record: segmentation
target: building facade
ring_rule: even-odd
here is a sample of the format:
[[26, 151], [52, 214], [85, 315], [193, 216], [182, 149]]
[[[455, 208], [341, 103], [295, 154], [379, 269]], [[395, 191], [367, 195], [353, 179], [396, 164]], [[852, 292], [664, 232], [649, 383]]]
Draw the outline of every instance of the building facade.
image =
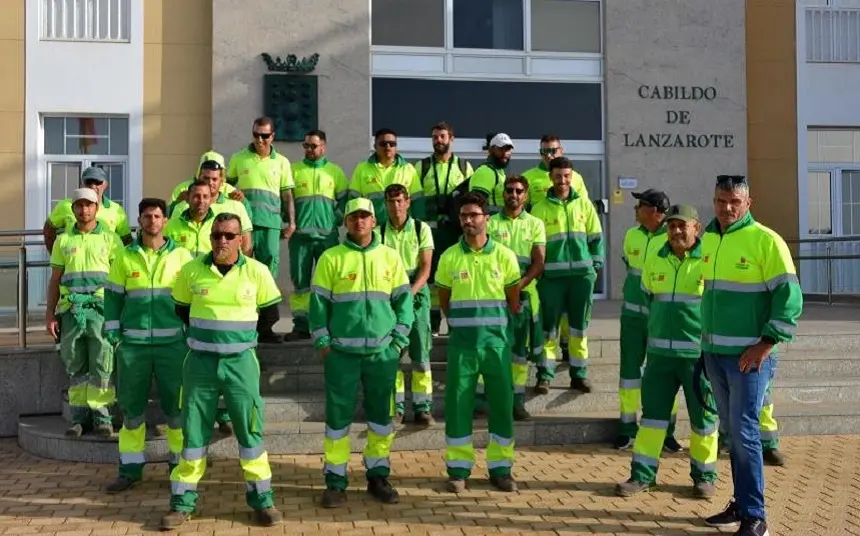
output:
[[[713, 183], [717, 174], [750, 174], [757, 217], [790, 238], [808, 235], [810, 181], [824, 182], [825, 171], [836, 183], [852, 176], [849, 167], [820, 169], [813, 164], [848, 164], [808, 160], [807, 135], [830, 144], [835, 129], [841, 144], [852, 115], [836, 113], [833, 122], [809, 122], [806, 52], [801, 53], [808, 8], [789, 0], [486, 0], [180, 0], [1, 0], [0, 6], [8, 15], [0, 25], [0, 60], [13, 76], [0, 90], [0, 163], [5, 171], [7, 210], [0, 214], [0, 228], [40, 228], [52, 205], [75, 188], [82, 166], [103, 165], [111, 175], [110, 197], [124, 203], [132, 219], [141, 196], [168, 196], [174, 184], [192, 175], [199, 153], [212, 148], [228, 155], [250, 141], [251, 120], [265, 111], [264, 78], [269, 73], [261, 55], [319, 57], [314, 73], [318, 89], [318, 126], [329, 133], [329, 157], [349, 171], [371, 152], [373, 130], [385, 127], [398, 131], [402, 156], [417, 160], [430, 153], [429, 128], [435, 122], [446, 120], [456, 128], [455, 152], [479, 162], [486, 132], [509, 132], [516, 146], [510, 171], [522, 171], [537, 164], [539, 137], [557, 133], [601, 210], [608, 248], [607, 266], [598, 291], [604, 297], [618, 297], [624, 273], [620, 252], [624, 231], [634, 223], [631, 191], [653, 187], [666, 190], [674, 201], [692, 204], [710, 218]], [[277, 148], [293, 159], [301, 158], [299, 143], [280, 143]], [[858, 215], [860, 219], [860, 172], [858, 176]]]

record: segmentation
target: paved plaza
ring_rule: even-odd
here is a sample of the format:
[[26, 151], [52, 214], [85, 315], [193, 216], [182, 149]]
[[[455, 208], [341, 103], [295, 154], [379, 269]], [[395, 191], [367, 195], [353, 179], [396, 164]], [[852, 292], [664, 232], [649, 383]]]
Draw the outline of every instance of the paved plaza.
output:
[[[722, 460], [718, 497], [709, 502], [690, 498], [687, 460], [683, 454], [667, 457], [661, 467], [659, 490], [630, 500], [613, 497], [614, 484], [628, 477], [629, 455], [603, 447], [586, 445], [571, 447], [538, 447], [519, 450], [515, 470], [522, 491], [510, 495], [491, 491], [486, 479], [474, 480], [470, 491], [458, 497], [442, 492], [444, 466], [441, 451], [393, 452], [394, 483], [401, 492], [400, 504], [385, 506], [374, 502], [364, 493], [360, 457], [352, 456], [351, 471], [354, 486], [346, 507], [336, 511], [322, 509], [315, 503], [322, 484], [320, 455], [271, 457], [278, 506], [285, 514], [285, 524], [269, 529], [250, 527], [238, 460], [216, 461], [201, 486], [201, 511], [180, 532], [185, 535], [306, 534], [370, 535], [379, 534], [417, 534], [446, 535], [502, 533], [515, 534], [717, 534], [700, 523], [701, 516], [719, 511], [729, 498], [728, 461]], [[115, 476], [115, 466], [47, 461], [23, 453], [11, 439], [0, 441], [0, 535], [22, 534], [99, 536], [153, 533], [168, 504], [169, 491], [165, 464], [151, 465], [144, 483], [120, 496], [106, 496], [100, 488]], [[860, 535], [860, 436], [786, 437], [781, 445], [789, 461], [786, 468], [767, 468], [767, 495], [771, 535]], [[480, 463], [475, 475], [485, 475], [485, 467]]]

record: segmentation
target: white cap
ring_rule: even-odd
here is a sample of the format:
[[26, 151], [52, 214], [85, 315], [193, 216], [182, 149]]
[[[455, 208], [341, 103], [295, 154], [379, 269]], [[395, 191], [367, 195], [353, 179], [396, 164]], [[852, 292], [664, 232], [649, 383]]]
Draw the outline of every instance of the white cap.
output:
[[98, 204], [98, 197], [97, 193], [93, 190], [89, 188], [80, 188], [73, 191], [71, 199], [73, 204], [80, 200], [86, 200], [96, 204]]
[[514, 145], [510, 136], [504, 133], [497, 133], [491, 140], [488, 147], [500, 147], [498, 148], [509, 147], [514, 148]]

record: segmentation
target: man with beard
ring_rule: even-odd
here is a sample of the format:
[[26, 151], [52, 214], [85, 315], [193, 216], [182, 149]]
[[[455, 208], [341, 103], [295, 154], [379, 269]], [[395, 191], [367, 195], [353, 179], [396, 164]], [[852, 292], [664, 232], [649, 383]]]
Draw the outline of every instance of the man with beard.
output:
[[265, 265], [240, 253], [241, 225], [236, 214], [222, 213], [215, 217], [211, 233], [212, 251], [182, 267], [172, 292], [176, 313], [188, 327], [188, 352], [183, 365], [182, 387], [183, 445], [179, 464], [171, 473], [170, 512], [162, 518], [162, 530], [173, 530], [188, 520], [195, 511], [199, 496], [197, 487], [206, 470], [206, 454], [215, 420], [219, 394], [223, 395], [235, 429], [241, 466], [244, 474], [246, 503], [254, 510], [253, 519], [262, 526], [271, 526], [280, 522], [283, 516], [275, 507], [271, 480], [272, 475], [263, 441], [264, 403], [260, 393], [260, 370], [255, 353], [258, 317], [266, 317], [273, 325], [278, 319], [278, 304], [282, 299], [271, 273]]
[[70, 378], [68, 397], [71, 414], [66, 436], [79, 437], [92, 426], [98, 436], [111, 437], [113, 430], [109, 409], [115, 398], [115, 392], [111, 382], [113, 367], [113, 348], [103, 335], [104, 321], [104, 286], [108, 279], [110, 264], [122, 248], [119, 237], [97, 219], [97, 212], [101, 207], [97, 192], [89, 188], [80, 188], [71, 193], [71, 206], [75, 219], [74, 226], [59, 236], [52, 250], [50, 262], [52, 270], [47, 290], [46, 325], [49, 334], [60, 342], [60, 357]]
[[162, 199], [146, 198], [139, 203], [139, 231], [137, 241], [123, 249], [112, 264], [106, 288], [105, 309], [105, 336], [116, 345], [118, 401], [124, 417], [123, 426], [119, 433], [119, 476], [105, 489], [109, 493], [118, 493], [127, 490], [142, 479], [145, 464], [146, 414], [153, 374], [157, 384], [160, 407], [167, 419], [167, 438], [169, 454], [169, 471], [176, 467], [182, 447], [182, 433], [179, 404], [183, 360], [187, 353], [184, 324], [176, 314], [170, 292], [182, 266], [193, 259], [190, 253], [162, 234], [166, 219], [166, 204]]
[[554, 183], [546, 199], [532, 209], [532, 214], [543, 222], [546, 228], [547, 240], [545, 271], [538, 284], [545, 338], [546, 359], [539, 368], [535, 393], [544, 394], [548, 392], [559, 353], [558, 328], [562, 315], [566, 313], [569, 321], [570, 388], [585, 393], [591, 392], [591, 385], [587, 378], [588, 343], [586, 333], [590, 319], [595, 281], [604, 261], [601, 225], [593, 203], [589, 199], [581, 197], [571, 188], [572, 162], [564, 157], [558, 157], [550, 161], [550, 174]]
[[[525, 391], [530, 361], [542, 362], [544, 341], [540, 313], [540, 304], [536, 287], [537, 278], [543, 273], [546, 250], [546, 235], [543, 222], [526, 212], [524, 207], [529, 195], [530, 185], [524, 177], [514, 175], [506, 178], [504, 198], [505, 210], [489, 218], [487, 233], [496, 242], [508, 247], [516, 254], [522, 278], [517, 286], [521, 307], [520, 312], [509, 319], [512, 336], [512, 373], [514, 393], [513, 417], [517, 422], [531, 417], [525, 407]], [[483, 377], [481, 375], [478, 386], [479, 398], [484, 396]]]
[[[222, 174], [226, 172], [224, 157], [220, 153], [213, 151], [207, 151], [201, 155], [198, 166], [197, 174], [189, 179], [181, 182], [174, 187], [168, 207], [168, 217], [171, 217], [177, 204], [187, 200], [188, 194], [188, 189], [197, 179], [201, 178], [204, 163], [209, 162], [218, 162], [223, 171]], [[220, 185], [219, 192], [224, 194], [230, 199], [238, 201], [246, 205], [244, 194], [233, 186], [229, 184], [224, 180]], [[248, 205], [247, 210], [250, 215], [250, 208]], [[217, 197], [214, 193], [212, 197]]]
[[304, 160], [293, 167], [297, 228], [289, 246], [290, 277], [293, 289], [289, 299], [293, 318], [293, 331], [285, 336], [286, 342], [311, 338], [308, 323], [308, 315], [310, 299], [310, 285], [313, 269], [324, 251], [338, 244], [338, 227], [343, 219], [343, 212], [347, 191], [347, 180], [341, 167], [326, 158], [327, 144], [327, 134], [320, 130], [312, 130], [306, 133], [302, 145], [305, 155]]
[[[540, 165], [523, 172], [523, 176], [529, 181], [529, 193], [528, 208], [533, 207], [546, 198], [547, 191], [552, 187], [552, 181], [549, 175], [549, 162], [554, 158], [563, 156], [564, 150], [558, 135], [548, 134], [541, 137], [539, 147]], [[588, 193], [582, 175], [572, 170], [571, 179], [571, 187], [580, 197], [589, 198]]]
[[500, 491], [511, 492], [518, 490], [511, 473], [514, 459], [513, 400], [511, 369], [511, 345], [508, 326], [509, 313], [520, 314], [520, 270], [515, 253], [487, 235], [488, 208], [485, 196], [474, 191], [461, 196], [459, 218], [464, 233], [459, 243], [451, 247], [442, 255], [437, 272], [437, 284], [440, 290], [440, 301], [450, 329], [447, 352], [445, 404], [446, 465], [449, 478], [447, 488], [451, 493], [465, 492], [475, 460], [472, 436], [473, 414], [478, 376], [484, 377], [490, 410], [488, 427], [490, 439], [486, 453], [491, 485]]
[[350, 430], [354, 417], [359, 382], [363, 385], [363, 401], [367, 426], [367, 442], [364, 453], [368, 493], [382, 503], [398, 503], [399, 493], [389, 482], [390, 468], [389, 454], [395, 433], [392, 421], [391, 403], [401, 353], [409, 344], [409, 335], [413, 322], [413, 300], [408, 278], [399, 254], [394, 249], [380, 245], [372, 201], [363, 198], [349, 200], [345, 209], [347, 236], [343, 243], [324, 252], [313, 274], [310, 316], [310, 326], [315, 339], [314, 344], [324, 364], [326, 426], [324, 444], [324, 473], [326, 489], [320, 501], [324, 508], [335, 508], [345, 503], [348, 484], [347, 467], [350, 457]]
[[415, 167], [423, 189], [424, 197], [414, 201], [411, 210], [413, 215], [425, 221], [432, 230], [434, 247], [429, 283], [431, 296], [430, 324], [432, 333], [438, 334], [441, 326], [441, 311], [439, 307], [438, 294], [434, 284], [435, 270], [442, 252], [457, 242], [461, 233], [458, 221], [450, 221], [451, 194], [461, 183], [472, 175], [473, 169], [470, 162], [455, 155], [451, 150], [454, 139], [454, 131], [451, 125], [445, 122], [441, 122], [430, 128], [434, 154], [418, 162]]
[[488, 155], [487, 161], [481, 164], [471, 176], [469, 185], [470, 191], [476, 191], [487, 197], [490, 214], [498, 213], [503, 207], [504, 203], [503, 195], [506, 175], [505, 170], [509, 164], [514, 147], [510, 136], [504, 133], [498, 133], [493, 136], [487, 145]]

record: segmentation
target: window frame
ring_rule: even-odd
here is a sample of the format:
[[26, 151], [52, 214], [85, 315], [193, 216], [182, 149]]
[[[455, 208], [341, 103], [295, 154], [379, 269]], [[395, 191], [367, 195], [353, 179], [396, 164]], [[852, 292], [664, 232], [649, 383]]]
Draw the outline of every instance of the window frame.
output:
[[[131, 43], [132, 29], [131, 18], [133, 10], [131, 0], [116, 0], [118, 9], [117, 20], [118, 38], [110, 37], [111, 30], [110, 9], [107, 14], [107, 37], [87, 36], [82, 37], [65, 35], [65, 27], [66, 17], [65, 10], [68, 5], [66, 0], [40, 0], [38, 4], [39, 22], [39, 40], [46, 42], [104, 43]], [[59, 11], [63, 12], [62, 23], [60, 27], [62, 36], [58, 36], [56, 31], [57, 25], [53, 23], [54, 35], [48, 35], [48, 16], [53, 18], [57, 11], [53, 9], [53, 4], [58, 2], [62, 4]], [[93, 0], [95, 4], [94, 11], [95, 27], [97, 34], [100, 26], [99, 19], [100, 12], [99, 5], [99, 0]], [[78, 8], [78, 1], [74, 0], [72, 12], [74, 31], [77, 31], [77, 14], [74, 8]], [[82, 4], [84, 12], [86, 12], [87, 0], [83, 0]], [[87, 28], [85, 15], [84, 31], [86, 34]], [[107, 0], [108, 6], [114, 0]]]
[[810, 238], [846, 237], [860, 236], [860, 229], [855, 233], [846, 233], [843, 227], [843, 199], [842, 176], [843, 172], [853, 172], [860, 173], [860, 163], [814, 163], [807, 166], [807, 174], [812, 173], [828, 173], [830, 177], [831, 207], [831, 234], [809, 234], [810, 219], [808, 206], [810, 197], [808, 191], [805, 201], [807, 205], [805, 219], [803, 227], [803, 237]]

